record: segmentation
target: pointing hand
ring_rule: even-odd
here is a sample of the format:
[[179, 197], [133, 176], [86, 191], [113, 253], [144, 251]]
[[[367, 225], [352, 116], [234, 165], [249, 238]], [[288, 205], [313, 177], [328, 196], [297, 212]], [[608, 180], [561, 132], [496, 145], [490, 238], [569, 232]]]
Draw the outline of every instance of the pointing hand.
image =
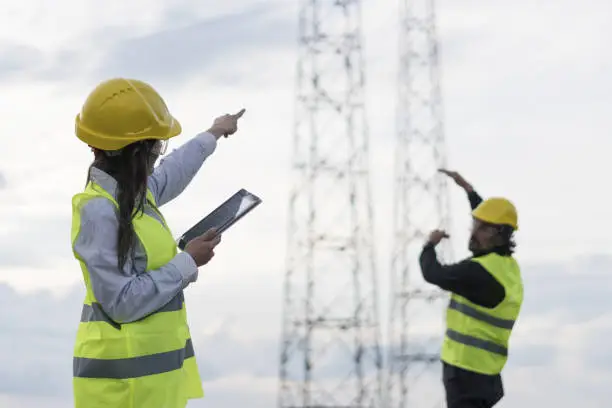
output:
[[213, 124], [211, 128], [208, 132], [212, 133], [214, 135], [218, 138], [222, 136], [227, 137], [233, 134], [238, 130], [237, 125], [238, 120], [242, 117], [245, 112], [245, 109], [241, 109], [240, 111], [234, 114], [226, 114], [215, 119]]

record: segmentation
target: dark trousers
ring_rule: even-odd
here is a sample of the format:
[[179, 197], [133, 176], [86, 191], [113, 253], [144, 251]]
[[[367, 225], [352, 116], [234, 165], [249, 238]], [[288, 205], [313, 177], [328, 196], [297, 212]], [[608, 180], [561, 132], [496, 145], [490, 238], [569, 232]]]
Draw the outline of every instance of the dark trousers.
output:
[[480, 374], [472, 372], [453, 366], [447, 364], [443, 362], [443, 381], [445, 389], [447, 408], [492, 408], [501, 400], [504, 394], [502, 382], [500, 374], [493, 376]]

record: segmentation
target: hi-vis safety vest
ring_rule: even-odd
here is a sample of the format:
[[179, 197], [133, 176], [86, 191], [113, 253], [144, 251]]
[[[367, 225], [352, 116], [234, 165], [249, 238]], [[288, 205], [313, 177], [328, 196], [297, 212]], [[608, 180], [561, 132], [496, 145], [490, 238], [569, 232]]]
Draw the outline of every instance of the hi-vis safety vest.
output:
[[481, 264], [505, 289], [505, 298], [499, 305], [492, 309], [481, 307], [458, 295], [452, 294], [447, 311], [447, 330], [441, 353], [441, 359], [448, 364], [474, 372], [489, 375], [500, 374], [507, 360], [509, 340], [514, 323], [518, 317], [523, 299], [523, 287], [520, 269], [514, 258], [495, 254], [487, 255], [471, 259]]
[[[183, 293], [179, 294], [162, 309], [136, 322], [119, 324], [109, 319], [96, 300], [91, 288], [89, 274], [85, 263], [79, 259], [86, 287], [86, 294], [74, 350], [73, 377], [75, 408], [185, 408], [188, 399], [203, 397], [203, 391], [189, 331]], [[167, 227], [148, 215], [142, 214], [135, 217], [133, 222], [135, 231], [146, 252], [147, 260], [147, 271], [157, 269], [173, 259], [177, 252], [176, 243]], [[82, 207], [92, 198], [105, 197], [118, 206], [117, 201], [99, 186], [90, 182], [83, 193], [75, 195], [73, 199], [73, 222], [71, 234], [73, 244], [81, 226], [80, 213]], [[162, 218], [151, 193], [147, 190], [147, 198], [157, 213]]]

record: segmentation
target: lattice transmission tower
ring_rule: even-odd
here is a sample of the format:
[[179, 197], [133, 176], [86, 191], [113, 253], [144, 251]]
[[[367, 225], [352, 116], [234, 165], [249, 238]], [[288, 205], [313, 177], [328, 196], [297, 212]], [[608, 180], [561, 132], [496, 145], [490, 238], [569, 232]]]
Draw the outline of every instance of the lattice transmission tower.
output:
[[[397, 91], [397, 133], [395, 167], [394, 228], [390, 283], [391, 287], [391, 311], [389, 321], [389, 343], [387, 402], [389, 408], [431, 408], [444, 406], [443, 390], [440, 383], [439, 351], [444, 330], [443, 318], [446, 296], [434, 287], [424, 282], [418, 262], [420, 252], [429, 232], [436, 228], [450, 228], [450, 209], [446, 178], [437, 173], [437, 169], [446, 166], [445, 138], [443, 127], [435, 5], [434, 0], [400, 0], [400, 55]], [[445, 240], [438, 248], [442, 259], [450, 259], [450, 246]]]
[[297, 70], [296, 110], [292, 172], [294, 186], [290, 196], [287, 267], [285, 281], [283, 332], [280, 368], [279, 408], [356, 408], [381, 406], [381, 373], [382, 359], [380, 350], [372, 208], [370, 194], [368, 161], [369, 157], [368, 134], [364, 96], [364, 66], [362, 53], [361, 4], [360, 0], [301, 0], [299, 14], [299, 60]]

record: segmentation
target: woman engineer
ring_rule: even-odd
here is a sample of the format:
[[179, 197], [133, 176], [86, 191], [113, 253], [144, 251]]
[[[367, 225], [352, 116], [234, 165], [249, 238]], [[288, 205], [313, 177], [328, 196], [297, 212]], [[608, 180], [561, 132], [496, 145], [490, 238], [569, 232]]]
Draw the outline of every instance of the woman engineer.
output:
[[190, 398], [202, 398], [203, 392], [187, 321], [183, 290], [197, 279], [199, 266], [209, 263], [221, 238], [212, 230], [189, 242], [183, 252], [178, 252], [176, 243], [159, 208], [179, 195], [191, 181], [207, 157], [213, 153], [220, 137], [234, 134], [237, 130], [237, 122], [244, 112], [218, 117], [209, 130], [199, 134], [165, 157], [154, 167], [155, 162], [164, 152], [169, 139], [181, 134], [181, 125], [170, 113], [163, 99], [150, 85], [135, 79], [116, 78], [100, 83], [89, 95], [76, 119], [75, 136], [92, 148], [94, 156], [84, 192], [75, 195], [72, 202], [73, 214], [71, 237], [73, 252], [81, 267], [86, 289], [86, 294], [76, 338], [73, 365], [73, 387], [75, 408], [184, 408]]

